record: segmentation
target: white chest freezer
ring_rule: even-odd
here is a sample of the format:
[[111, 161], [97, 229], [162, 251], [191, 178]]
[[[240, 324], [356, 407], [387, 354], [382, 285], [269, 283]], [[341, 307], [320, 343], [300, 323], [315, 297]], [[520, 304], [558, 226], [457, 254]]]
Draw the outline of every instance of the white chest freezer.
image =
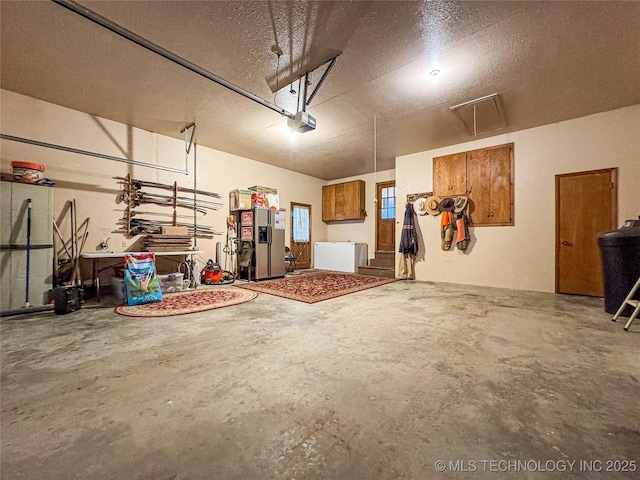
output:
[[358, 266], [365, 266], [368, 262], [368, 248], [366, 243], [342, 242], [314, 242], [314, 269], [336, 271], [353, 273], [357, 273]]

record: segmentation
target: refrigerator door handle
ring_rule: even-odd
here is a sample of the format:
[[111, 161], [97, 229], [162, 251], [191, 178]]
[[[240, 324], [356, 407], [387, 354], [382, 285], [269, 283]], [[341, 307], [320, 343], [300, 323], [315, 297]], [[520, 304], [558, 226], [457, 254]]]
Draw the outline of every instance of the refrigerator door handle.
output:
[[269, 225], [267, 228], [267, 244], [270, 245], [272, 244], [272, 226]]

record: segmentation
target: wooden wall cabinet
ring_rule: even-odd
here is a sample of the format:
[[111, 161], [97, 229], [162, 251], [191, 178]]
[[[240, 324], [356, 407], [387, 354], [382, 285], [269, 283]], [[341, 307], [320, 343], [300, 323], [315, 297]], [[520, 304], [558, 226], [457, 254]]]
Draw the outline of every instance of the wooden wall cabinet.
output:
[[467, 195], [470, 201], [470, 219], [473, 226], [484, 226], [513, 225], [513, 143], [508, 144], [433, 158], [433, 190], [435, 195], [441, 198]]
[[447, 197], [465, 195], [467, 194], [467, 152], [433, 158], [433, 187], [434, 195], [441, 197]]
[[366, 215], [365, 206], [365, 182], [361, 180], [354, 181], [324, 186], [323, 185], [322, 198], [322, 218], [323, 222], [330, 222], [352, 220], [364, 220]]
[[469, 152], [467, 156], [468, 190], [468, 196], [473, 208], [470, 214], [471, 223], [476, 226], [481, 225], [513, 225], [513, 143]]

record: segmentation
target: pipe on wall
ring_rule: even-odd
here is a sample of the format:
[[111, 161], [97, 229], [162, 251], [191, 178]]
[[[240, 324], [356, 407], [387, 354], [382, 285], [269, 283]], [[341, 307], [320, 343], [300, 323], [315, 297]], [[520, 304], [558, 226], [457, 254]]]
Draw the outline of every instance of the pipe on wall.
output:
[[46, 148], [64, 151], [77, 154], [90, 156], [118, 162], [126, 163], [138, 166], [162, 170], [187, 175], [190, 173], [186, 170], [182, 170], [170, 167], [132, 160], [124, 158], [78, 149], [55, 144], [48, 143], [26, 138], [3, 134], [0, 133], [0, 139], [18, 142]]

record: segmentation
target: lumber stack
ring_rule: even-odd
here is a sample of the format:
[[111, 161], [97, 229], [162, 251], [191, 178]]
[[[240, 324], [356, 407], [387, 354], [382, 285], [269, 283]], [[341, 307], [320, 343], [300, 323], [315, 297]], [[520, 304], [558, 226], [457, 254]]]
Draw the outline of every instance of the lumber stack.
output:
[[144, 242], [146, 250], [150, 252], [188, 251], [192, 249], [192, 237], [188, 235], [156, 234], [151, 234], [146, 236]]

